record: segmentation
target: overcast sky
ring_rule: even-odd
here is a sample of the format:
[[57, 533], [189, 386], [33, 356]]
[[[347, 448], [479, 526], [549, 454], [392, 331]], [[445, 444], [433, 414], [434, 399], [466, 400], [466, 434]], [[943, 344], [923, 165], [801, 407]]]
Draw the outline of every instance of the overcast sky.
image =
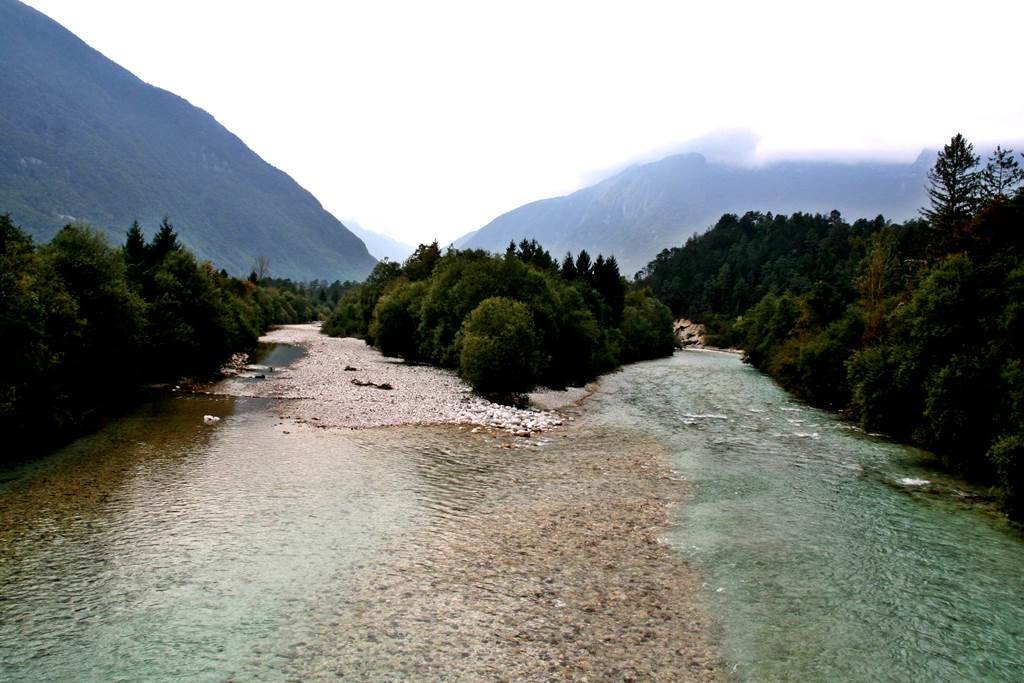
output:
[[414, 244], [436, 238], [445, 243], [528, 201], [570, 192], [621, 166], [684, 148], [687, 140], [737, 130], [750, 146], [739, 156], [748, 163], [786, 157], [913, 159], [923, 147], [938, 147], [958, 130], [977, 143], [1024, 138], [1024, 88], [1020, 88], [1022, 2], [977, 0], [966, 3], [883, 1], [815, 2], [615, 2], [419, 2], [279, 0], [28, 0], [32, 5], [147, 82], [177, 93], [213, 115], [266, 160], [290, 174], [342, 220], [355, 218], [365, 227]]

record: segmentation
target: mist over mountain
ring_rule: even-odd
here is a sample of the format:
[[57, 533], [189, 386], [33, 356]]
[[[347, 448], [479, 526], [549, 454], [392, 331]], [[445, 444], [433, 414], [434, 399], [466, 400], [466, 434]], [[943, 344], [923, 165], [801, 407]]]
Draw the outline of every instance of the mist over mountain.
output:
[[[269, 165], [211, 116], [173, 93], [148, 85], [39, 12], [15, 0], [0, 0], [0, 209], [39, 240], [45, 240], [70, 221], [85, 221], [105, 231], [119, 244], [134, 219], [151, 235], [165, 215], [170, 217], [182, 241], [198, 255], [236, 274], [247, 274], [257, 256], [268, 257], [273, 275], [298, 279], [362, 279], [376, 263], [361, 240], [322, 207], [316, 198], [283, 172]], [[180, 45], [154, 45], [152, 49], [188, 49]]]
[[368, 230], [355, 220], [346, 219], [345, 226], [363, 241], [371, 255], [379, 260], [388, 259], [395, 262], [401, 263], [416, 250], [414, 246], [401, 242], [383, 234]]
[[867, 162], [784, 161], [753, 167], [710, 161], [702, 154], [693, 152], [669, 156], [659, 161], [630, 167], [604, 180], [566, 196], [539, 200], [505, 213], [482, 228], [455, 241], [457, 247], [503, 251], [510, 240], [536, 239], [556, 256], [585, 249], [592, 253], [614, 254], [627, 275], [639, 270], [664, 248], [680, 245], [691, 235], [709, 228], [724, 212], [741, 214], [752, 210], [778, 213], [839, 211], [848, 219], [881, 215], [896, 221], [913, 217], [926, 202], [926, 174], [934, 161], [934, 153], [924, 152], [911, 164]]

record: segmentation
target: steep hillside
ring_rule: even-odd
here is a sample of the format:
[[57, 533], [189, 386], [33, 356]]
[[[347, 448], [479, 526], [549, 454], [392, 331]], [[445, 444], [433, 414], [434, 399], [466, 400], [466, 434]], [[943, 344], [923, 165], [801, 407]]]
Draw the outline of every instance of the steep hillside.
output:
[[375, 264], [365, 245], [290, 177], [264, 161], [211, 116], [176, 95], [144, 83], [45, 16], [14, 0], [0, 0], [0, 213], [7, 212], [37, 239], [46, 240], [69, 221], [82, 220], [106, 231], [119, 243], [135, 218], [151, 233], [164, 215], [170, 216], [183, 241], [199, 255], [236, 274], [247, 273], [257, 255], [269, 258], [273, 275], [301, 279], [362, 279]]
[[933, 155], [924, 152], [913, 164], [802, 162], [786, 162], [752, 168], [711, 163], [698, 153], [674, 155], [654, 163], [631, 167], [597, 184], [563, 197], [540, 200], [515, 209], [455, 242], [458, 247], [503, 250], [511, 239], [535, 238], [555, 255], [584, 248], [593, 253], [615, 254], [625, 274], [640, 269], [664, 248], [681, 245], [689, 235], [707, 229], [724, 213], [744, 213], [751, 210], [780, 213], [840, 211], [847, 219], [883, 215], [892, 219], [910, 218], [926, 201], [924, 186]]

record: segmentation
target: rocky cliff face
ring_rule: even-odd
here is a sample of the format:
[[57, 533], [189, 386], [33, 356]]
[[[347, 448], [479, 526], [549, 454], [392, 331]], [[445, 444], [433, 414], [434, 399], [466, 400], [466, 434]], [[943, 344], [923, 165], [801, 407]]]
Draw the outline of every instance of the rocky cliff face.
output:
[[685, 319], [677, 319], [673, 325], [676, 337], [682, 347], [694, 347], [701, 348], [706, 346], [705, 331], [704, 325]]

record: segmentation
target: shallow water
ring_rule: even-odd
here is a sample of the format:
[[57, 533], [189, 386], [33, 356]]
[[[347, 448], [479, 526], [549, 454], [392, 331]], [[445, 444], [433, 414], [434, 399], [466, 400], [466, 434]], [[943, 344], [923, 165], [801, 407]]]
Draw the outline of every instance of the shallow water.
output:
[[[735, 680], [1017, 680], [1024, 664], [1024, 545], [1019, 534], [956, 495], [958, 484], [921, 466], [921, 454], [862, 434], [832, 417], [801, 405], [733, 356], [685, 351], [667, 360], [637, 365], [607, 377], [575, 426], [513, 452], [495, 447], [494, 440], [447, 427], [328, 432], [279, 420], [263, 400], [200, 396], [164, 398], [45, 459], [8, 473], [0, 489], [0, 680], [237, 680], [293, 678], [338, 647], [337, 631], [351, 619], [372, 620], [345, 602], [354, 590], [363, 606], [379, 574], [390, 583], [403, 578], [380, 569], [381, 555], [400, 548], [404, 562], [457, 544], [462, 519], [480, 525], [479, 511], [500, 501], [512, 486], [557, 497], [573, 487], [572, 477], [538, 481], [535, 463], [585, 442], [588, 449], [619, 452], [639, 443], [659, 443], [680, 475], [697, 483], [696, 500], [678, 510], [668, 543], [699, 568], [707, 580], [702, 596], [722, 627], [722, 651]], [[371, 670], [388, 672], [388, 650], [382, 647]], [[205, 413], [224, 418], [216, 425], [202, 424]], [[425, 542], [449, 534], [452, 544]]]
[[706, 602], [723, 627], [723, 653], [734, 680], [859, 681], [944, 681], [1021, 680], [1024, 664], [1024, 548], [1021, 535], [990, 511], [965, 501], [958, 483], [927, 468], [925, 454], [863, 434], [833, 416], [801, 404], [733, 356], [711, 352], [683, 352], [668, 360], [644, 364], [609, 378], [589, 408], [606, 423], [657, 435], [670, 453], [675, 470], [698, 485], [695, 502], [679, 510], [669, 542], [704, 573]]
[[[332, 656], [339, 620], [346, 619], [347, 584], [379, 574], [380, 554], [417, 529], [457, 535], [460, 519], [488, 500], [500, 499], [508, 478], [522, 479], [521, 462], [483, 438], [461, 434], [456, 428], [396, 428], [350, 432], [321, 430], [277, 418], [266, 400], [211, 396], [179, 396], [160, 399], [44, 460], [7, 472], [0, 499], [0, 681], [294, 679], [309, 663], [296, 660]], [[203, 424], [207, 414], [222, 418], [216, 425]]]
[[[0, 624], [0, 678], [24, 680], [137, 679], [150, 676], [222, 678], [244, 664], [279, 656], [279, 630], [300, 620], [317, 594], [314, 588], [362, 558], [389, 529], [407, 524], [412, 510], [403, 494], [405, 472], [382, 466], [348, 442], [313, 433], [294, 440], [256, 401], [184, 397], [159, 401], [26, 471], [3, 488]], [[204, 413], [224, 418], [215, 428], [203, 424]]]

